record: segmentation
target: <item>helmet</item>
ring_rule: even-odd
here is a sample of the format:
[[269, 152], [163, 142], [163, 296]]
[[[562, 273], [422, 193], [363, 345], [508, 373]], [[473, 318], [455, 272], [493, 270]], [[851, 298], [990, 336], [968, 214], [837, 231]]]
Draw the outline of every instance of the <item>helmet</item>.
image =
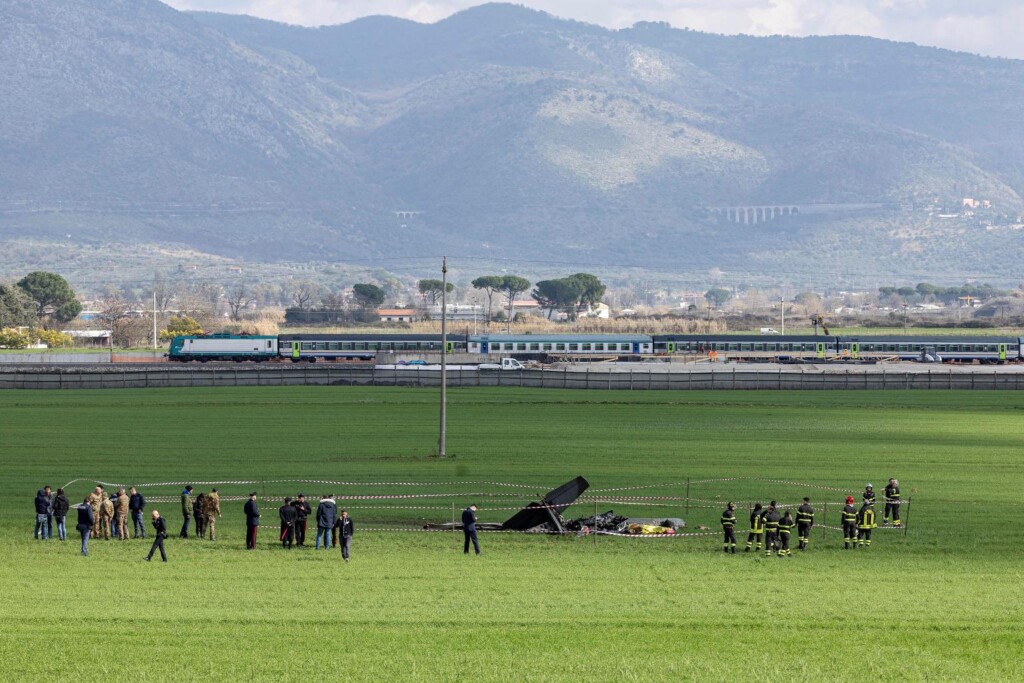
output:
[[867, 489], [871, 489], [873, 488], [872, 484], [868, 483], [867, 485], [866, 483], [866, 487]]
[[854, 500], [853, 496], [847, 496], [846, 498], [846, 502], [847, 504], [851, 504], [855, 501]]

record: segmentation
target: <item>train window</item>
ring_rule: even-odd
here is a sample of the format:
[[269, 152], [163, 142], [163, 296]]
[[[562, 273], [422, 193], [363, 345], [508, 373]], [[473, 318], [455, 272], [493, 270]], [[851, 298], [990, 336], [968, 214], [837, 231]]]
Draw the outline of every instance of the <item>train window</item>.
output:
[[765, 345], [763, 344], [755, 344], [753, 350], [756, 351], [764, 351], [765, 349]]
[[552, 344], [548, 343], [544, 343], [542, 347], [544, 351], [551, 351], [552, 349]]
[[554, 346], [556, 346], [556, 350], [561, 351], [567, 350], [566, 349], [566, 345], [563, 343], [558, 343]]
[[590, 351], [591, 349], [591, 344], [589, 343], [582, 343], [580, 346], [580, 350], [585, 351]]
[[937, 345], [936, 350], [940, 353], [945, 352], [948, 350], [948, 346], [943, 344], [944, 345]]
[[538, 351], [540, 346], [538, 343], [531, 343], [528, 348], [532, 351]]
[[905, 344], [900, 344], [899, 347], [899, 351], [904, 352], [906, 352], [910, 350], [909, 345]]
[[300, 345], [301, 350], [310, 350], [311, 346], [312, 345], [308, 342], [302, 342]]
[[520, 351], [524, 351], [528, 348], [527, 347], [525, 343], [517, 343], [516, 346], [516, 350]]
[[571, 343], [569, 344], [568, 345], [568, 350], [573, 351], [578, 351], [580, 346], [576, 343]]
[[267, 344], [266, 348], [269, 349], [273, 348], [272, 347], [271, 344], [272, 344], [271, 340], [267, 340], [266, 344]]

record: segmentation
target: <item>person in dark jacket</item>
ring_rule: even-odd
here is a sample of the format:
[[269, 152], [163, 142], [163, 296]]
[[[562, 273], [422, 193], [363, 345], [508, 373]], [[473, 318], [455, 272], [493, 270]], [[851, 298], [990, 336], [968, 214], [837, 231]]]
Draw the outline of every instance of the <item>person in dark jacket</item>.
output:
[[323, 495], [316, 511], [317, 521], [317, 534], [315, 542], [315, 549], [319, 549], [322, 537], [324, 550], [327, 550], [331, 544], [331, 535], [336, 521], [337, 509], [332, 495]]
[[765, 552], [766, 556], [771, 556], [773, 552], [779, 549], [779, 525], [781, 518], [773, 500], [763, 517], [764, 522], [765, 540]]
[[153, 526], [155, 531], [154, 540], [148, 555], [145, 559], [147, 562], [151, 560], [156, 550], [159, 549], [163, 563], [168, 561], [164, 546], [164, 541], [168, 536], [167, 532], [166, 521], [162, 518], [157, 510], [153, 510], [151, 514]]
[[474, 504], [472, 504], [464, 510], [462, 514], [462, 523], [464, 527], [464, 554], [469, 554], [469, 547], [471, 541], [477, 556], [481, 553], [478, 541], [476, 524], [477, 520], [476, 512], [478, 507]]
[[858, 513], [857, 517], [858, 533], [858, 546], [863, 546], [870, 547], [871, 541], [872, 530], [877, 527], [875, 511], [873, 507], [873, 502], [865, 501]]
[[804, 497], [802, 505], [797, 509], [796, 522], [798, 531], [799, 545], [799, 550], [805, 550], [809, 544], [810, 536], [814, 521], [814, 510], [810, 503], [810, 498]]
[[303, 493], [299, 493], [296, 500], [293, 503], [297, 512], [297, 517], [295, 529], [296, 545], [303, 546], [305, 541], [307, 529], [307, 517], [312, 514], [312, 510]]
[[145, 497], [134, 487], [130, 487], [129, 509], [133, 522], [133, 538], [145, 538], [145, 525], [143, 517], [143, 513], [145, 508]]
[[854, 500], [853, 496], [846, 496], [845, 505], [841, 513], [841, 523], [845, 545], [845, 549], [856, 549], [857, 545], [858, 532], [857, 525], [857, 511], [854, 505]]
[[872, 484], [868, 483], [862, 496], [864, 504], [869, 502], [873, 504], [875, 501], [876, 496], [875, 495]]
[[88, 556], [88, 543], [95, 520], [90, 498], [86, 497], [81, 505], [78, 506], [77, 513], [77, 524], [76, 528], [81, 535], [82, 540], [81, 553], [84, 556]]
[[899, 485], [897, 479], [891, 478], [885, 488], [884, 493], [885, 506], [883, 520], [883, 525], [888, 525], [891, 516], [894, 526], [901, 526], [900, 511], [901, 499]]
[[244, 511], [246, 516], [246, 550], [254, 550], [256, 546], [257, 533], [260, 521], [260, 515], [258, 505], [256, 499], [257, 493], [252, 491], [244, 507]]
[[279, 515], [281, 526], [281, 532], [280, 539], [283, 547], [288, 549], [292, 548], [295, 535], [295, 527], [298, 515], [297, 511], [290, 497], [286, 497], [283, 504], [279, 509]]
[[193, 507], [192, 494], [193, 488], [191, 485], [187, 485], [182, 492], [181, 497], [181, 509], [183, 517], [183, 524], [179, 535], [182, 539], [188, 537], [191, 518], [193, 513]]
[[735, 505], [733, 502], [728, 502], [726, 510], [722, 513], [721, 522], [724, 536], [723, 551], [727, 553], [731, 552], [735, 555], [737, 544], [735, 529], [736, 522]]
[[58, 537], [60, 541], [66, 541], [67, 530], [66, 529], [66, 517], [70, 508], [70, 504], [62, 488], [58, 488], [56, 493], [52, 500], [52, 512], [57, 529]]
[[[750, 552], [753, 546], [755, 551], [759, 551], [762, 543], [764, 532], [762, 506], [760, 503], [756, 503], [749, 517], [750, 527], [746, 544], [745, 552]], [[754, 544], [756, 539], [756, 547]]]
[[49, 496], [46, 493], [44, 489], [38, 489], [34, 502], [36, 517], [36, 522], [34, 530], [34, 539], [43, 541], [47, 540], [47, 529], [48, 519], [52, 513]]
[[205, 536], [207, 522], [206, 501], [207, 497], [205, 493], [200, 492], [195, 498], [193, 502], [193, 515], [195, 519], [195, 536], [202, 540]]
[[51, 540], [54, 536], [53, 527], [54, 529], [54, 523], [53, 506], [55, 495], [49, 485], [45, 485], [44, 488], [44, 493], [48, 499], [49, 507], [49, 512], [47, 516], [47, 538]]
[[338, 523], [342, 558], [345, 562], [349, 561], [352, 536], [354, 535], [354, 524], [348, 514], [347, 510], [342, 509], [340, 515]]
[[779, 523], [779, 541], [780, 545], [778, 553], [779, 557], [784, 557], [791, 556], [790, 541], [791, 533], [795, 523], [789, 510], [786, 510], [782, 518]]

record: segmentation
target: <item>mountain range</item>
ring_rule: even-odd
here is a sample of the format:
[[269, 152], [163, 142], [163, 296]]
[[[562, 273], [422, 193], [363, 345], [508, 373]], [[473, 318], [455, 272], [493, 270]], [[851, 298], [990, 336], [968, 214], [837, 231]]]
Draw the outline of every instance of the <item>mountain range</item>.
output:
[[[947, 209], [968, 197], [988, 201], [993, 214], [1014, 217], [1024, 209], [1024, 63], [860, 37], [789, 38], [710, 35], [648, 22], [614, 31], [503, 3], [478, 6], [429, 25], [388, 17], [368, 17], [343, 25], [307, 29], [236, 15], [178, 12], [154, 0], [9, 0], [0, 6], [0, 211], [0, 239], [128, 245], [176, 245], [224, 257], [252, 260], [372, 261], [443, 252], [501, 258], [701, 272], [713, 268], [752, 273], [865, 275], [1014, 278], [1024, 243], [1024, 230], [992, 230]], [[713, 208], [792, 205], [802, 210], [754, 223]]]

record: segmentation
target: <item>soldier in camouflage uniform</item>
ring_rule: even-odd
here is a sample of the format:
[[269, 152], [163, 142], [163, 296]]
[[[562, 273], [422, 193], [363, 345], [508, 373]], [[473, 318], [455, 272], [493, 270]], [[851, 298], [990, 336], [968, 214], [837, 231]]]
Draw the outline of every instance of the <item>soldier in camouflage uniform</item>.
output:
[[104, 540], [110, 540], [110, 533], [114, 515], [114, 506], [106, 492], [103, 492], [100, 510], [100, 529], [103, 534]]
[[217, 489], [213, 488], [205, 500], [206, 508], [207, 526], [209, 533], [209, 540], [215, 540], [215, 522], [216, 518], [221, 516], [219, 493]]
[[92, 509], [93, 515], [93, 525], [91, 531], [91, 538], [98, 538], [100, 531], [100, 515], [103, 497], [103, 490], [102, 486], [96, 486], [94, 490], [88, 497], [89, 505]]
[[123, 541], [128, 539], [127, 524], [127, 520], [129, 513], [129, 498], [126, 494], [124, 488], [119, 488], [118, 493], [117, 501], [114, 506], [115, 512], [116, 528], [118, 538]]

